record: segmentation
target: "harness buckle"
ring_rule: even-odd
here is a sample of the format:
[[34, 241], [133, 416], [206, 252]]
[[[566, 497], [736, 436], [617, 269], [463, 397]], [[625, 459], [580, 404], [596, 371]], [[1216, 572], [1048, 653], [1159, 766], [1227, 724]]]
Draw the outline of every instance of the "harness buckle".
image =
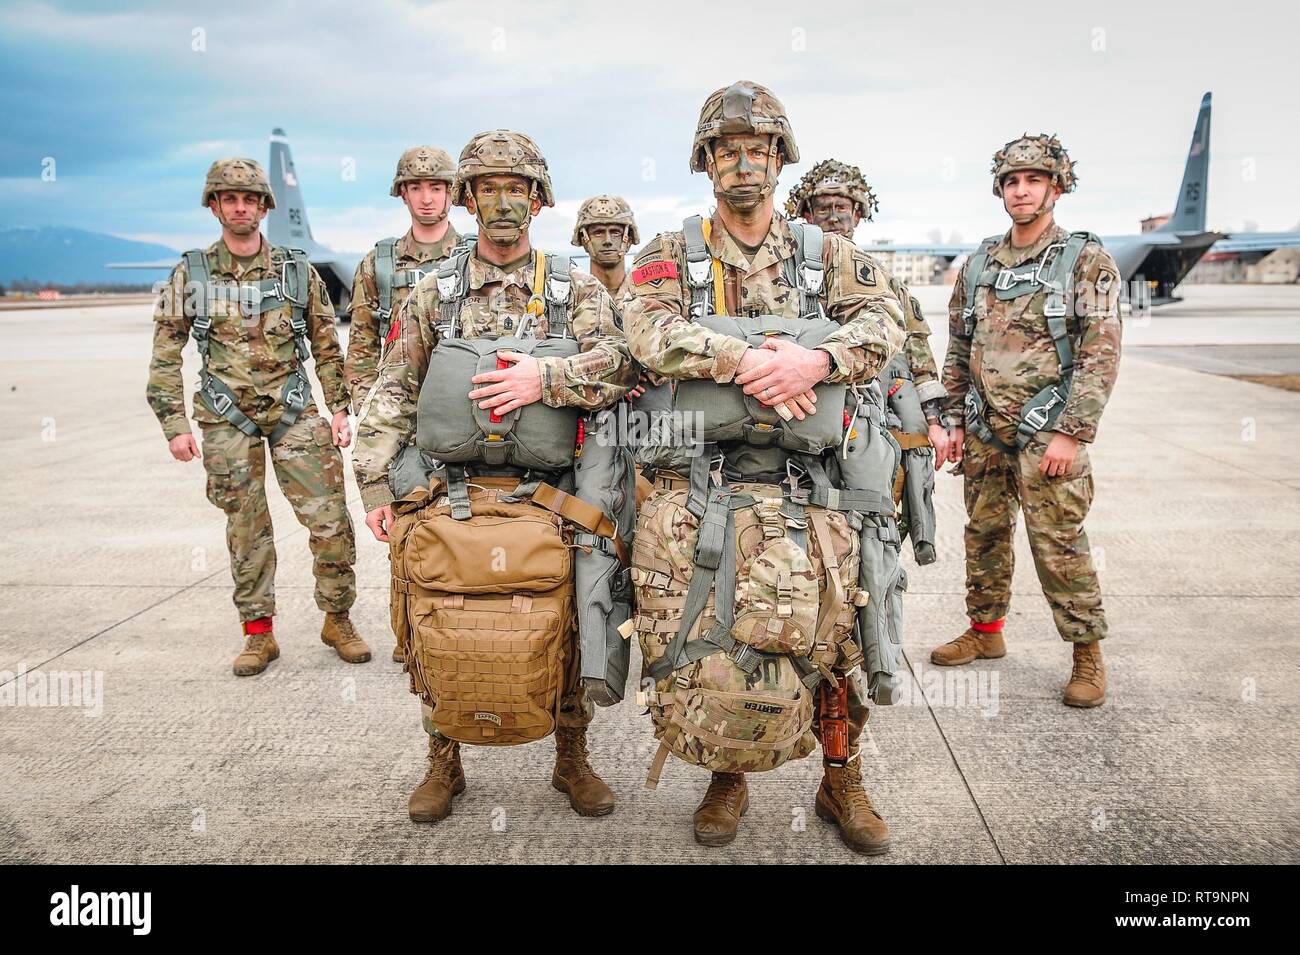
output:
[[703, 287], [708, 285], [711, 277], [712, 263], [711, 256], [707, 256], [697, 261], [692, 261], [688, 256], [687, 265], [688, 281], [692, 286]]
[[1004, 268], [999, 271], [996, 279], [995, 286], [999, 291], [1006, 291], [1023, 281], [1038, 281], [1038, 265], [1036, 264], [1024, 273], [1017, 273], [1014, 268]]
[[444, 300], [448, 300], [456, 298], [459, 292], [460, 276], [458, 272], [453, 271], [448, 274], [443, 274], [439, 273], [436, 280], [440, 298]]
[[571, 292], [571, 282], [569, 278], [548, 275], [546, 279], [546, 296], [548, 301], [554, 304], [563, 305], [568, 303]]
[[804, 291], [808, 294], [814, 296], [819, 295], [824, 279], [824, 269], [820, 264], [815, 266], [805, 263], [801, 268], [801, 275]]

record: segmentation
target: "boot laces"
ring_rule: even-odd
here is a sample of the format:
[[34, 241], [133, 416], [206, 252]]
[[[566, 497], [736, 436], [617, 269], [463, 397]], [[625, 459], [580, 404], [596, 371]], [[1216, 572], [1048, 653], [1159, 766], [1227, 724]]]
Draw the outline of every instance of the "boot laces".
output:
[[247, 635], [246, 640], [245, 652], [261, 655], [270, 636], [269, 633], [264, 632], [262, 633]]
[[455, 775], [456, 757], [457, 753], [455, 743], [445, 746], [432, 748], [428, 757], [429, 767], [422, 785], [434, 780], [438, 780], [449, 784]]
[[362, 641], [355, 629], [349, 617], [344, 617], [340, 618], [336, 617], [334, 620], [334, 626], [339, 637], [338, 642], [340, 646]]
[[585, 731], [557, 730], [557, 738], [560, 754], [572, 767], [578, 777], [593, 776], [597, 775], [589, 762], [586, 735]]
[[740, 774], [722, 773], [715, 773], [706, 792], [700, 808], [715, 806], [720, 806], [733, 813], [739, 810], [742, 787], [741, 782], [743, 778]]
[[839, 785], [832, 787], [841, 804], [851, 811], [862, 811], [869, 812], [878, 818], [882, 818], [864, 788], [860, 767], [860, 754], [854, 754], [843, 768], [839, 769]]
[[1071, 682], [1082, 682], [1097, 686], [1100, 686], [1099, 669], [1095, 653], [1090, 648], [1082, 653], [1076, 650], [1073, 662]]

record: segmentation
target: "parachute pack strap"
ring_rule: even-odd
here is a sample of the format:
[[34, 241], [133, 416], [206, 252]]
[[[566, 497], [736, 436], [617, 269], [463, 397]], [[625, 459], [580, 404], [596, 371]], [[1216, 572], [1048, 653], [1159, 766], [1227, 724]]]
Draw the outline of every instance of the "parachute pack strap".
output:
[[985, 404], [982, 396], [972, 382], [966, 394], [964, 411], [966, 427], [979, 440], [1007, 454], [1015, 455], [1019, 449], [1003, 442], [993, 433], [984, 415]]
[[455, 520], [469, 520], [472, 514], [465, 476], [465, 470], [463, 466], [450, 464], [445, 464], [446, 483], [451, 515]]
[[286, 380], [281, 396], [282, 413], [279, 419], [268, 438], [268, 445], [275, 446], [298, 419], [312, 397], [310, 383], [301, 367], [296, 366]]
[[840, 609], [846, 601], [846, 590], [840, 575], [838, 559], [835, 554], [833, 538], [830, 532], [827, 512], [820, 510], [815, 510], [808, 513], [808, 522], [812, 529], [820, 552], [820, 560], [823, 565], [828, 586], [831, 592], [830, 599], [820, 601], [816, 631], [816, 643], [827, 644], [831, 642], [834, 625]]
[[966, 337], [973, 335], [975, 325], [974, 312], [979, 288], [989, 257], [989, 251], [993, 244], [1000, 240], [1001, 236], [991, 236], [984, 239], [968, 261], [964, 274], [965, 286], [965, 302], [963, 310]]
[[[710, 268], [713, 293], [712, 297], [714, 314], [721, 315], [727, 315], [724, 273], [722, 262], [710, 253]], [[703, 223], [702, 230], [706, 245], [711, 239], [711, 220]]]
[[198, 294], [193, 297], [193, 313], [191, 331], [201, 358], [199, 397], [207, 408], [250, 437], [261, 438], [261, 431], [237, 405], [235, 395], [225, 383], [211, 374], [208, 367], [211, 323], [209, 304], [211, 293], [211, 274], [205, 250], [190, 250], [184, 254], [189, 282], [198, 285]]
[[683, 222], [683, 234], [686, 262], [686, 281], [691, 294], [690, 309], [691, 316], [696, 318], [711, 312], [711, 286], [712, 256], [707, 243], [704, 220], [699, 215], [686, 218]]
[[457, 337], [457, 327], [460, 310], [468, 291], [469, 271], [469, 261], [473, 245], [463, 245], [457, 247], [442, 263], [438, 268], [436, 281], [439, 295], [440, 331], [448, 338]]
[[615, 524], [601, 508], [558, 489], [541, 481], [532, 492], [531, 498], [534, 503], [577, 525], [593, 535], [610, 541], [621, 563], [626, 566], [630, 564], [630, 556], [625, 542], [618, 533]]
[[186, 263], [188, 282], [199, 286], [199, 294], [193, 298], [192, 334], [206, 363], [207, 338], [211, 327], [211, 317], [209, 313], [209, 304], [211, 279], [209, 265], [205, 251], [197, 249], [185, 252], [183, 258]]
[[[290, 324], [294, 339], [295, 354], [301, 363], [311, 357], [306, 316], [311, 286], [311, 272], [306, 253], [298, 249], [284, 249], [285, 258], [281, 271], [281, 286], [284, 299], [290, 303]], [[307, 393], [309, 399], [311, 390], [308, 386]]]
[[702, 519], [707, 505], [710, 487], [712, 483], [711, 477], [717, 457], [717, 444], [707, 443], [699, 447], [699, 453], [691, 460], [688, 497], [686, 503], [686, 508], [697, 520]]
[[[569, 338], [569, 315], [573, 296], [569, 256], [555, 255], [547, 257], [539, 253], [545, 263], [545, 279], [544, 294], [549, 336]], [[539, 260], [539, 272], [541, 264]]]
[[392, 298], [395, 268], [395, 246], [398, 239], [390, 237], [380, 240], [375, 247], [376, 253], [375, 266], [379, 305], [380, 341], [385, 341], [389, 332], [392, 312]]
[[1089, 232], [1076, 232], [1071, 234], [1049, 264], [1042, 281], [1048, 290], [1044, 310], [1046, 322], [1058, 355], [1063, 377], [1067, 377], [1073, 372], [1073, 355], [1066, 324], [1067, 300], [1067, 287], [1073, 283], [1074, 269], [1085, 246], [1094, 237]]
[[657, 680], [663, 678], [687, 662], [684, 652], [689, 634], [703, 610], [722, 561], [728, 523], [732, 521], [729, 505], [730, 488], [716, 488], [710, 495], [704, 515], [700, 520], [694, 558], [694, 568], [683, 608], [682, 621], [677, 633], [662, 657], [649, 667], [650, 674]]
[[890, 432], [898, 443], [903, 452], [924, 448], [929, 448], [933, 446], [927, 434], [907, 432], [891, 428]]
[[797, 282], [801, 298], [801, 313], [806, 317], [821, 317], [820, 294], [824, 283], [823, 238], [822, 230], [817, 226], [807, 222], [796, 228], [796, 236], [799, 260]]

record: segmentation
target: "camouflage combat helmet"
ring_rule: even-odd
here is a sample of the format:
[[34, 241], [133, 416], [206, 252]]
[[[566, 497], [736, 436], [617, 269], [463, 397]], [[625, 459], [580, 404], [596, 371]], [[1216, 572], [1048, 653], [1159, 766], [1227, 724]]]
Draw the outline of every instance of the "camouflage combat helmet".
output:
[[705, 172], [708, 142], [723, 135], [740, 134], [772, 135], [776, 137], [776, 145], [787, 165], [798, 162], [799, 156], [785, 108], [769, 89], [749, 81], [738, 81], [731, 85], [717, 90], [707, 98], [702, 109], [692, 145], [690, 167], [692, 172]]
[[536, 143], [526, 134], [499, 129], [483, 132], [474, 136], [461, 152], [452, 191], [452, 204], [464, 207], [470, 181], [477, 176], [507, 174], [523, 176], [536, 183], [543, 206], [554, 207], [554, 198], [546, 161]]
[[792, 190], [785, 205], [785, 211], [790, 218], [809, 218], [811, 200], [818, 195], [835, 195], [849, 198], [863, 219], [870, 221], [878, 207], [877, 200], [859, 168], [831, 159], [817, 162], [800, 180]]
[[400, 196], [400, 185], [406, 181], [433, 180], [445, 182], [450, 190], [455, 178], [456, 166], [448, 152], [428, 145], [409, 148], [403, 152], [398, 162], [390, 193], [393, 197]]
[[600, 224], [622, 225], [627, 227], [627, 241], [631, 246], [639, 245], [639, 235], [632, 211], [627, 202], [621, 197], [609, 195], [598, 195], [583, 202], [579, 209], [571, 241], [573, 246], [582, 246], [581, 233], [587, 227]]
[[994, 155], [991, 170], [994, 178], [993, 194], [1002, 198], [1002, 181], [1005, 175], [1017, 171], [1035, 170], [1050, 174], [1055, 182], [1059, 182], [1063, 192], [1070, 193], [1077, 183], [1073, 164], [1058, 138], [1054, 135], [1040, 134], [1034, 137], [1025, 132], [1021, 137], [1009, 142]]
[[208, 170], [202, 196], [201, 205], [207, 207], [212, 197], [223, 191], [243, 191], [265, 196], [268, 208], [275, 208], [275, 199], [266, 173], [260, 164], [254, 160], [246, 158], [227, 158], [215, 161]]

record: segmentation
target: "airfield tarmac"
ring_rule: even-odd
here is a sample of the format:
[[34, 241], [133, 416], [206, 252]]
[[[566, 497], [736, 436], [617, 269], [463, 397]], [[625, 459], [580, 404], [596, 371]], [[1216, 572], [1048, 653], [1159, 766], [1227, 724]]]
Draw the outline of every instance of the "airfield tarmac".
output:
[[[1128, 321], [1122, 372], [1092, 454], [1098, 491], [1088, 527], [1105, 594], [1109, 699], [1099, 710], [1071, 710], [1058, 702], [1071, 662], [1039, 591], [1023, 530], [1017, 532], [1017, 566], [1005, 658], [947, 671], [929, 666], [928, 651], [964, 628], [960, 483], [946, 473], [938, 477], [939, 562], [910, 570], [905, 653], [916, 682], [904, 705], [874, 708], [863, 755], [866, 785], [891, 827], [893, 851], [873, 861], [854, 856], [811, 810], [821, 765], [813, 757], [751, 779], [751, 807], [732, 846], [705, 850], [691, 841], [690, 818], [707, 781], [703, 771], [671, 760], [656, 793], [642, 787], [654, 746], [648, 721], [631, 702], [598, 713], [591, 734], [592, 761], [615, 791], [619, 807], [605, 819], [579, 819], [549, 784], [553, 744], [465, 751], [468, 786], [450, 818], [432, 828], [408, 822], [405, 800], [425, 771], [418, 705], [389, 654], [387, 554], [365, 531], [354, 484], [348, 490], [359, 543], [357, 624], [376, 652], [370, 664], [347, 666], [319, 641], [306, 535], [276, 487], [269, 492], [279, 554], [277, 636], [283, 656], [258, 678], [234, 678], [229, 665], [240, 644], [220, 513], [205, 500], [202, 465], [173, 462], [143, 395], [151, 340], [146, 305], [0, 312], [0, 490], [6, 531], [0, 538], [0, 862], [789, 862], [1300, 862], [1297, 720], [1300, 715], [1300, 394], [1195, 371], [1185, 352], [1260, 365], [1295, 372], [1300, 342], [1300, 287], [1187, 286], [1183, 302]], [[75, 672], [89, 691], [80, 706], [41, 706], [17, 691], [20, 671], [28, 682]], [[942, 357], [947, 289], [919, 288]], [[186, 372], [198, 371], [191, 345]]]

